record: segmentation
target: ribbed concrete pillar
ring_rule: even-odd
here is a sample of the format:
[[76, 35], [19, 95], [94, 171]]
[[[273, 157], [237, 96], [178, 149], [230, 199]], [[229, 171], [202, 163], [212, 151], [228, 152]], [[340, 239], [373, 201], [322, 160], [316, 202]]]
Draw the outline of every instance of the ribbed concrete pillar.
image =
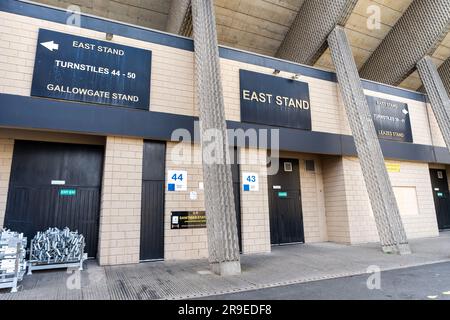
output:
[[348, 41], [344, 29], [338, 26], [329, 35], [328, 42], [334, 64], [336, 69], [339, 86], [344, 101], [349, 122], [354, 139], [360, 163], [374, 216], [383, 251], [388, 252], [397, 252], [401, 254], [410, 253], [408, 241], [405, 233], [396, 201], [385, 165], [384, 159], [368, 105]]
[[[205, 191], [205, 203], [207, 218], [207, 224], [209, 259], [213, 271], [218, 274], [227, 275], [240, 273], [240, 260], [233, 191], [231, 167], [227, 164], [226, 157], [228, 148], [222, 84], [221, 79], [218, 45], [213, 4], [213, 0], [192, 0], [192, 15], [194, 35], [195, 57], [195, 72], [198, 102], [200, 111], [201, 133], [201, 141], [203, 153], [203, 171]], [[220, 152], [215, 155], [220, 157], [216, 163], [209, 163], [212, 161], [205, 161], [208, 157], [206, 150], [212, 147]], [[216, 137], [214, 142], [209, 141], [205, 134], [210, 130], [214, 130], [223, 137]]]
[[450, 150], [450, 101], [449, 96], [439, 75], [437, 69], [432, 60], [428, 55], [418, 62], [417, 69], [429, 98], [431, 105], [434, 114], [448, 149]]
[[418, 61], [426, 55], [431, 55], [448, 32], [450, 24], [450, 0], [414, 0], [402, 16], [360, 70], [360, 75], [362, 78], [393, 85], [398, 85], [413, 72]]
[[450, 95], [450, 58], [449, 58], [438, 68], [438, 72], [441, 79], [448, 95]]
[[185, 36], [192, 36], [192, 25], [191, 4], [191, 0], [171, 0], [171, 4], [167, 21], [166, 26], [166, 31], [168, 32]]
[[336, 25], [345, 25], [346, 22], [358, 0], [304, 0], [303, 4], [300, 9], [291, 27], [281, 45], [276, 55], [279, 58], [293, 61], [299, 63], [313, 65], [327, 48], [327, 37]]

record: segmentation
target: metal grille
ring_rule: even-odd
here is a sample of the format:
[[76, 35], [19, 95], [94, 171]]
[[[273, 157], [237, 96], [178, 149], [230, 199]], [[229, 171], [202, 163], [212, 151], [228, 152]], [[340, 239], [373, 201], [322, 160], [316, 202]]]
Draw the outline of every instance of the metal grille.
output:
[[447, 33], [450, 25], [450, 0], [414, 0], [403, 15], [360, 70], [360, 77], [392, 85], [398, 85], [413, 72], [418, 61], [427, 54], [432, 54]]
[[409, 253], [409, 247], [392, 187], [388, 175], [380, 145], [359, 76], [349, 43], [342, 27], [336, 27], [331, 33], [328, 39], [332, 57], [336, 70], [340, 89], [342, 94], [360, 162], [363, 175], [374, 215], [377, 228], [383, 250], [389, 252]]
[[305, 0], [298, 13], [292, 25], [278, 51], [276, 55], [279, 58], [310, 65], [314, 64], [327, 48], [327, 37], [336, 25], [345, 25], [348, 18], [357, 2], [357, 0]]

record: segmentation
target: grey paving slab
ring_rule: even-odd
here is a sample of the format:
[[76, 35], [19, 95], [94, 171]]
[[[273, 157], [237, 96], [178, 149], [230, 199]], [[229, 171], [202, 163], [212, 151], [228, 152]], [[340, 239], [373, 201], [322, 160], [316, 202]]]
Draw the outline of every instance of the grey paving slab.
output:
[[222, 277], [210, 273], [207, 260], [171, 261], [118, 266], [101, 267], [94, 261], [90, 261], [85, 264], [85, 270], [81, 272], [69, 272], [65, 270], [36, 271], [30, 276], [25, 276], [18, 293], [12, 294], [5, 290], [0, 290], [0, 300], [21, 299], [45, 299], [68, 300], [115, 299], [138, 300], [161, 299], [187, 299], [241, 292], [258, 289], [275, 287], [327, 279], [333, 279], [356, 275], [365, 274], [369, 266], [376, 265], [382, 270], [390, 270], [438, 263], [450, 261], [450, 232], [443, 233], [437, 238], [422, 239], [410, 241], [413, 254], [401, 256], [383, 254], [378, 244], [368, 244], [352, 246], [330, 243], [323, 243], [277, 247], [273, 247], [271, 254], [245, 255], [241, 256], [242, 274], [238, 276]]

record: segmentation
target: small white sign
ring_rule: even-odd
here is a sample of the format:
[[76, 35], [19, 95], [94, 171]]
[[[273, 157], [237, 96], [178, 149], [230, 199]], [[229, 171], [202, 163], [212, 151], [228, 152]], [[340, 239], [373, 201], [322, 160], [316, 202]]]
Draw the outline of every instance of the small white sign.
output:
[[249, 172], [243, 172], [242, 175], [242, 181], [243, 191], [259, 191], [259, 177], [257, 173]]
[[199, 190], [204, 190], [204, 183], [203, 182], [199, 182]]
[[168, 173], [167, 186], [167, 190], [170, 191], [187, 191], [187, 171], [173, 170], [169, 170]]
[[179, 217], [177, 216], [173, 216], [172, 219], [172, 224], [178, 224], [179, 221]]
[[190, 194], [190, 200], [197, 200], [197, 192], [193, 191], [191, 191]]
[[65, 185], [66, 183], [66, 181], [62, 180], [51, 180], [51, 184], [54, 185]]

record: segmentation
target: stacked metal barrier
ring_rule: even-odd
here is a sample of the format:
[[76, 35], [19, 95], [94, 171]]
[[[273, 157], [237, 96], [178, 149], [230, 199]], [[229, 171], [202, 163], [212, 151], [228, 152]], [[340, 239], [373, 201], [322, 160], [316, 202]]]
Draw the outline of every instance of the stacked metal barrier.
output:
[[0, 232], [0, 288], [11, 288], [11, 292], [17, 292], [17, 283], [22, 280], [25, 273], [27, 264], [25, 259], [27, 239], [20, 233], [10, 231], [3, 228]]
[[84, 253], [85, 243], [85, 239], [83, 235], [78, 233], [78, 231], [70, 231], [69, 227], [62, 230], [57, 228], [50, 228], [44, 232], [38, 232], [31, 242], [30, 251], [30, 257], [28, 273], [29, 275], [33, 270], [72, 267], [79, 267], [82, 271], [82, 263], [86, 258], [86, 254]]

